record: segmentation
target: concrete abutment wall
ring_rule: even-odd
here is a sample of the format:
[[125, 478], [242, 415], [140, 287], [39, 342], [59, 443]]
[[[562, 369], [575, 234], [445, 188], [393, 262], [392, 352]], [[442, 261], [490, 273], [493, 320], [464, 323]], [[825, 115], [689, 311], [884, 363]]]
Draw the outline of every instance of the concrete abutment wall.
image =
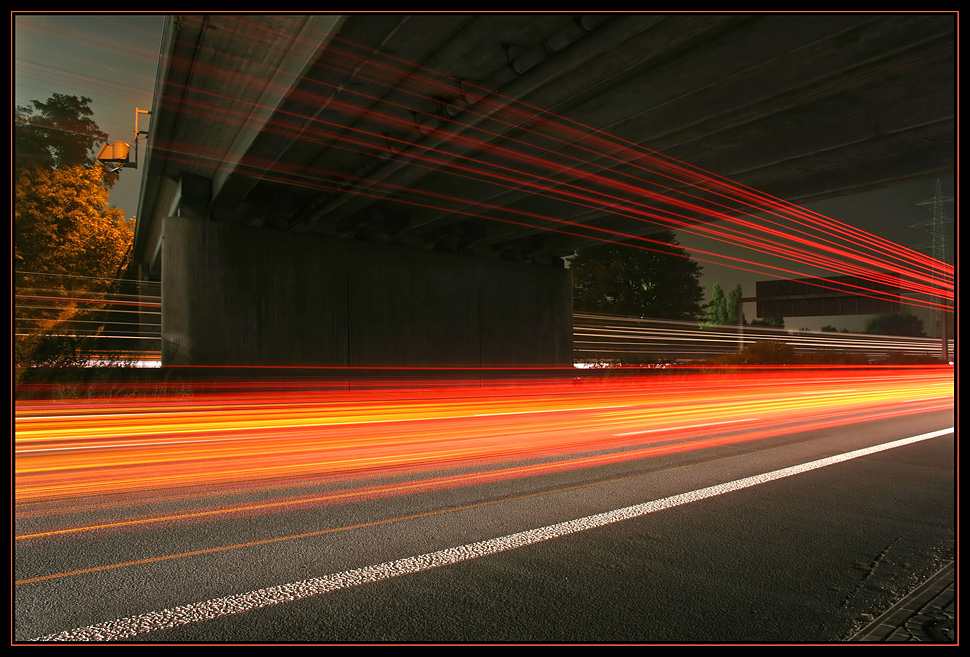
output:
[[483, 367], [488, 366], [556, 366], [572, 364], [572, 296], [570, 271], [561, 268], [281, 231], [182, 217], [167, 217], [164, 223], [162, 279], [162, 360], [164, 365]]

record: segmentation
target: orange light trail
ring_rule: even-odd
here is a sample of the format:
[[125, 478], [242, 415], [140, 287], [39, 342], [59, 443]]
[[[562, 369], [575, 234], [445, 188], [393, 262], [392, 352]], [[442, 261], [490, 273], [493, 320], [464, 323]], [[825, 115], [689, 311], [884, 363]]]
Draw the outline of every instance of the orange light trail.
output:
[[[231, 393], [203, 392], [184, 398], [127, 401], [97, 400], [67, 407], [49, 402], [18, 402], [15, 421], [15, 496], [19, 521], [57, 514], [49, 505], [87, 505], [105, 512], [117, 505], [101, 496], [124, 495], [126, 499], [176, 499], [200, 491], [262, 491], [259, 501], [206, 507], [201, 500], [191, 510], [137, 517], [122, 509], [101, 527], [240, 513], [259, 513], [302, 505], [316, 505], [531, 476], [737, 442], [770, 439], [797, 425], [798, 430], [831, 428], [857, 421], [953, 407], [953, 369], [946, 366], [905, 369], [825, 371], [764, 371], [727, 374], [684, 373], [533, 380], [492, 380], [473, 388], [462, 383], [426, 385], [414, 379], [366, 389], [338, 390], [326, 385]], [[48, 527], [20, 532], [19, 538], [88, 528]], [[337, 490], [296, 494], [291, 490], [325, 482]], [[367, 483], [367, 479], [407, 475], [408, 481]]]

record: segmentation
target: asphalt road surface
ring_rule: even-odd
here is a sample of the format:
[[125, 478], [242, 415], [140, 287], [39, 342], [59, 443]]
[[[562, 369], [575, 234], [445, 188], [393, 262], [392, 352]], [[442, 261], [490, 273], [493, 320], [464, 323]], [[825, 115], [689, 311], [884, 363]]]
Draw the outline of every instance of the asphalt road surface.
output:
[[199, 406], [156, 405], [144, 426], [132, 422], [147, 408], [17, 406], [17, 425], [13, 640], [181, 642], [842, 642], [955, 556], [955, 443], [951, 370], [948, 374], [722, 379], [664, 384], [418, 393], [333, 405], [326, 420], [307, 421], [304, 405], [292, 416], [275, 397], [233, 406], [222, 399]]

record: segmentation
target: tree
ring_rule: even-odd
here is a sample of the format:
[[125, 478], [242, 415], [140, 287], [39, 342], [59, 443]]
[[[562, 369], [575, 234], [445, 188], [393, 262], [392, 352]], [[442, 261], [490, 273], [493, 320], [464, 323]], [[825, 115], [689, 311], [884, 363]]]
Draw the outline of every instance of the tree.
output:
[[[735, 287], [731, 291], [728, 295], [727, 300], [727, 311], [731, 319], [731, 323], [737, 323], [738, 319], [738, 303], [743, 297], [743, 291], [740, 283], [736, 283]], [[742, 311], [742, 323], [746, 325], [746, 322]]]
[[900, 314], [887, 314], [872, 316], [866, 323], [864, 333], [871, 334], [910, 337], [925, 337], [925, 333], [923, 320], [911, 314], [902, 313]]
[[[90, 99], [55, 94], [47, 103], [32, 102], [38, 114], [25, 107], [17, 107], [15, 127], [14, 218], [14, 263], [18, 273], [18, 286], [39, 286], [37, 274], [45, 274], [43, 285], [48, 297], [62, 297], [56, 309], [33, 310], [29, 319], [33, 328], [27, 335], [20, 329], [16, 345], [18, 362], [35, 362], [37, 354], [52, 352], [52, 339], [66, 323], [80, 313], [72, 301], [82, 294], [90, 299], [101, 298], [121, 274], [130, 257], [133, 229], [122, 210], [109, 205], [109, 188], [116, 178], [96, 162], [92, 150], [106, 136], [91, 119]], [[76, 342], [54, 340], [76, 350]], [[51, 282], [50, 274], [65, 276]]]
[[92, 119], [93, 112], [89, 106], [91, 99], [54, 93], [47, 102], [31, 101], [31, 107], [21, 106], [16, 107], [15, 122], [16, 167], [36, 166], [46, 168], [79, 165], [92, 165], [96, 164], [94, 149], [107, 140], [107, 136]]
[[22, 271], [69, 274], [96, 277], [116, 276], [130, 249], [132, 228], [121, 210], [109, 205], [109, 189], [117, 177], [109, 173], [95, 160], [94, 149], [108, 137], [92, 119], [91, 99], [54, 93], [47, 102], [31, 101], [32, 107], [17, 106], [15, 128], [15, 175], [14, 254], [16, 268]]
[[645, 318], [696, 320], [702, 312], [703, 290], [700, 284], [701, 267], [678, 245], [674, 231], [666, 231], [652, 237], [648, 248], [639, 248], [641, 243], [625, 244], [607, 243], [582, 250], [573, 259], [570, 265], [573, 275], [574, 306], [576, 310]]
[[18, 271], [64, 274], [102, 278], [117, 277], [126, 261], [131, 245], [133, 231], [122, 210], [109, 204], [108, 190], [103, 183], [101, 168], [77, 165], [52, 169], [30, 166], [18, 173], [15, 184], [14, 249], [15, 267]]
[[770, 316], [764, 318], [753, 320], [751, 323], [752, 326], [785, 329], [785, 322], [784, 318], [775, 316]]
[[708, 304], [707, 325], [718, 325], [731, 323], [730, 317], [727, 306], [727, 300], [719, 283], [715, 282], [712, 289], [712, 294]]

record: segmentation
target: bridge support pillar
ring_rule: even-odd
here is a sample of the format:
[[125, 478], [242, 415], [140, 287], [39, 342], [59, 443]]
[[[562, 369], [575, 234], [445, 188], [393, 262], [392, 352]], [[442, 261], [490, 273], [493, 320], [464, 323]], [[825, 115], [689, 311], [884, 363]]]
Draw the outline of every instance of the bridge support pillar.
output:
[[572, 310], [571, 275], [567, 269], [382, 244], [371, 244], [303, 233], [277, 231], [183, 217], [165, 218], [162, 254], [162, 365], [479, 367], [484, 366], [559, 366], [572, 364]]

